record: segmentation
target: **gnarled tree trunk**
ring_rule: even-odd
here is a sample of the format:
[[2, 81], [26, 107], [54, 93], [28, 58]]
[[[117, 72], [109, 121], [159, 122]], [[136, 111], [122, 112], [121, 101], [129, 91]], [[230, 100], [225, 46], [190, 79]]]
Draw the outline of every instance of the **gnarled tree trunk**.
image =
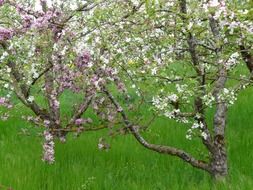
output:
[[214, 178], [215, 179], [220, 180], [224, 180], [228, 173], [227, 160], [227, 156], [226, 149], [224, 141], [224, 138], [216, 137], [215, 142], [215, 150], [212, 156], [211, 165], [210, 163], [211, 170], [210, 168], [211, 174]]
[[220, 69], [219, 72], [219, 76], [215, 84], [215, 88], [213, 94], [215, 98], [218, 103], [216, 107], [216, 111], [214, 117], [214, 135], [212, 157], [210, 165], [211, 169], [210, 168], [211, 172], [215, 179], [225, 179], [225, 178], [228, 173], [227, 160], [227, 156], [225, 142], [225, 134], [227, 110], [227, 106], [226, 102], [222, 101], [219, 97], [225, 87], [225, 86], [227, 79], [227, 72], [223, 65]]
[[228, 173], [227, 160], [227, 156], [225, 142], [225, 133], [226, 121], [227, 107], [225, 103], [221, 103], [217, 105], [217, 108], [214, 120], [214, 132], [215, 134], [214, 139], [214, 143], [210, 168], [211, 166], [211, 173], [215, 179], [225, 179]]

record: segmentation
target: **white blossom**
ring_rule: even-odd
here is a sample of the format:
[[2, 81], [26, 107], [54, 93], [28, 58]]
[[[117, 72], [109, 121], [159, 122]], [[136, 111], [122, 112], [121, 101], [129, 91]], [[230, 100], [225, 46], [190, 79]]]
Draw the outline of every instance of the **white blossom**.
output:
[[167, 97], [170, 101], [175, 102], [178, 100], [178, 96], [176, 94], [172, 94]]
[[219, 101], [224, 102], [225, 102], [229, 105], [235, 104], [234, 103], [237, 99], [235, 92], [232, 90], [230, 90], [226, 88], [225, 87], [221, 93], [220, 93], [218, 97]]
[[215, 97], [211, 94], [213, 93], [209, 93], [205, 95], [202, 97], [202, 99], [203, 101], [206, 106], [211, 107], [212, 107], [213, 103], [214, 105], [215, 99]]
[[208, 135], [204, 132], [202, 132], [201, 135], [205, 140], [207, 139]]
[[229, 69], [235, 65], [236, 65], [237, 62], [240, 55], [238, 52], [236, 52], [232, 54], [231, 55], [225, 64], [225, 66], [228, 70]]
[[34, 100], [34, 96], [29, 96], [27, 100], [29, 102], [33, 102]]

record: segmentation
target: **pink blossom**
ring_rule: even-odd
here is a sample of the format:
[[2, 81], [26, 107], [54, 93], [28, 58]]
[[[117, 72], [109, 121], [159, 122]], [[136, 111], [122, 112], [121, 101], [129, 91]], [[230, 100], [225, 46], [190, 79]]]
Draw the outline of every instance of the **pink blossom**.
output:
[[0, 6], [2, 6], [5, 2], [5, 0], [0, 0]]
[[89, 63], [91, 59], [91, 55], [90, 54], [86, 49], [82, 54], [78, 56], [76, 63], [77, 67], [81, 70], [82, 70], [87, 67], [88, 67], [88, 63]]
[[13, 107], [10, 103], [9, 100], [4, 97], [0, 97], [0, 106], [3, 106], [9, 109], [11, 109]]
[[4, 41], [10, 39], [12, 37], [13, 33], [10, 29], [5, 29], [7, 28], [0, 27], [0, 41]]
[[33, 18], [31, 16], [25, 15], [23, 18], [23, 27], [26, 29], [30, 28], [32, 24]]
[[44, 151], [42, 160], [47, 163], [49, 164], [53, 164], [55, 160], [54, 155], [55, 154], [54, 150], [54, 146], [53, 135], [48, 131], [44, 131], [44, 135], [45, 141], [43, 145], [43, 151]]
[[0, 97], [0, 105], [4, 105], [6, 103], [6, 99], [4, 97]]
[[76, 125], [81, 125], [85, 123], [84, 119], [80, 118], [78, 119], [76, 119], [75, 122]]
[[48, 11], [40, 16], [40, 17], [37, 18], [33, 24], [33, 27], [40, 29], [45, 27], [48, 28], [50, 23], [50, 19], [51, 20], [56, 17], [56, 16], [53, 11], [50, 10]]
[[76, 125], [82, 125], [86, 123], [92, 123], [92, 121], [89, 117], [88, 119], [78, 118], [80, 119], [76, 119], [75, 122]]

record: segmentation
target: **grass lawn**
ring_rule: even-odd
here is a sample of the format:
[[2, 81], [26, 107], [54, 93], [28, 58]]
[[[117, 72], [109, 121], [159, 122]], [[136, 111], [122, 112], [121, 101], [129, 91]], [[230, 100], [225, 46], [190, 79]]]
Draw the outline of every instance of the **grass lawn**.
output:
[[[195, 169], [176, 158], [169, 156], [156, 153], [145, 149], [135, 141], [131, 135], [118, 136], [113, 138], [108, 138], [112, 148], [108, 151], [102, 151], [97, 149], [98, 139], [102, 136], [106, 136], [109, 131], [105, 130], [97, 133], [91, 132], [83, 133], [80, 137], [76, 139], [70, 136], [66, 144], [56, 143], [56, 163], [53, 165], [46, 165], [41, 161], [42, 147], [42, 139], [36, 136], [37, 129], [35, 129], [19, 118], [26, 110], [21, 107], [10, 121], [0, 123], [0, 190], [10, 187], [14, 190], [94, 190], [179, 190], [187, 190], [224, 189], [241, 190], [253, 190], [253, 131], [252, 127], [253, 115], [253, 89], [248, 89], [240, 94], [239, 99], [234, 106], [231, 107], [228, 118], [227, 139], [229, 162], [229, 177], [226, 183], [217, 184], [213, 184], [209, 175], [201, 170]], [[150, 130], [146, 135], [150, 142], [172, 145], [189, 150], [194, 155], [199, 158], [203, 157], [202, 152], [203, 146], [196, 140], [189, 141], [185, 138], [186, 128], [164, 119], [155, 120]], [[21, 128], [29, 128], [30, 136], [25, 136], [20, 134]], [[66, 104], [71, 97], [66, 97]]]

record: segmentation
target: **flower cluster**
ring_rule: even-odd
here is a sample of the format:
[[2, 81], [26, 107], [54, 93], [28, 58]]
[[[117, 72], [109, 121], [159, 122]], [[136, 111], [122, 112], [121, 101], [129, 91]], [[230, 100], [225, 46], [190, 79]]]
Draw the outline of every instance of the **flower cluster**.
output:
[[240, 55], [238, 52], [236, 52], [232, 54], [227, 61], [226, 60], [225, 67], [228, 69], [230, 69], [237, 64], [238, 60], [238, 59]]
[[9, 29], [1, 27], [0, 28], [0, 41], [3, 41], [11, 39], [13, 35], [13, 31]]
[[215, 97], [211, 94], [213, 93], [209, 93], [205, 95], [202, 97], [202, 99], [203, 101], [206, 106], [211, 107], [212, 107], [215, 102]]
[[5, 103], [5, 98], [2, 98], [1, 96], [0, 101], [0, 105], [4, 105]]
[[195, 136], [199, 134], [202, 138], [206, 140], [208, 137], [207, 133], [203, 130], [204, 126], [205, 125], [201, 122], [194, 122], [191, 127], [192, 128], [188, 129], [186, 136], [187, 139], [191, 140], [193, 136]]
[[172, 94], [164, 97], [157, 96], [152, 98], [152, 103], [156, 110], [166, 117], [170, 119], [174, 119], [179, 122], [186, 123], [188, 123], [188, 120], [184, 117], [179, 114], [181, 113], [180, 109], [175, 107], [175, 102], [176, 104], [179, 98], [176, 94]]
[[43, 145], [43, 149], [44, 151], [42, 160], [47, 163], [49, 164], [53, 164], [55, 160], [54, 153], [55, 155], [54, 146], [53, 136], [49, 131], [45, 130], [47, 131], [44, 131], [44, 138], [45, 140]]
[[79, 118], [75, 120], [75, 125], [79, 126], [82, 125], [90, 123], [92, 123], [92, 119], [88, 118], [87, 119], [81, 118]]
[[50, 10], [44, 13], [38, 18], [35, 21], [32, 26], [35, 28], [39, 28], [39, 29], [44, 27], [51, 26], [52, 26], [50, 22], [53, 18], [57, 18], [59, 15], [59, 13], [55, 11]]
[[90, 63], [91, 59], [91, 56], [89, 51], [85, 50], [77, 57], [76, 65], [81, 71], [85, 69], [85, 68], [89, 68], [92, 67], [92, 63]]
[[58, 83], [59, 87], [57, 91], [56, 95], [62, 93], [65, 89], [69, 89], [73, 91], [74, 92], [79, 92], [80, 90], [80, 88], [75, 82], [79, 77], [80, 79], [81, 73], [77, 72], [72, 69], [71, 69], [69, 65], [61, 64], [55, 64], [54, 67], [54, 71], [56, 75], [55, 77], [55, 81]]
[[219, 101], [224, 102], [225, 102], [229, 105], [233, 105], [237, 99], [236, 94], [233, 90], [230, 90], [226, 88], [225, 87], [221, 93], [220, 93], [218, 97]]
[[30, 28], [32, 26], [33, 22], [33, 17], [29, 15], [24, 15], [22, 20], [23, 22], [23, 26], [24, 30], [26, 30]]
[[216, 0], [210, 0], [212, 1], [208, 1], [208, 3], [204, 3], [203, 6], [203, 10], [204, 8], [205, 12], [208, 12], [210, 8], [211, 9], [215, 9], [214, 15], [213, 18], [217, 20], [218, 19], [223, 15], [226, 15], [227, 13], [226, 4], [224, 0], [220, 1]]

